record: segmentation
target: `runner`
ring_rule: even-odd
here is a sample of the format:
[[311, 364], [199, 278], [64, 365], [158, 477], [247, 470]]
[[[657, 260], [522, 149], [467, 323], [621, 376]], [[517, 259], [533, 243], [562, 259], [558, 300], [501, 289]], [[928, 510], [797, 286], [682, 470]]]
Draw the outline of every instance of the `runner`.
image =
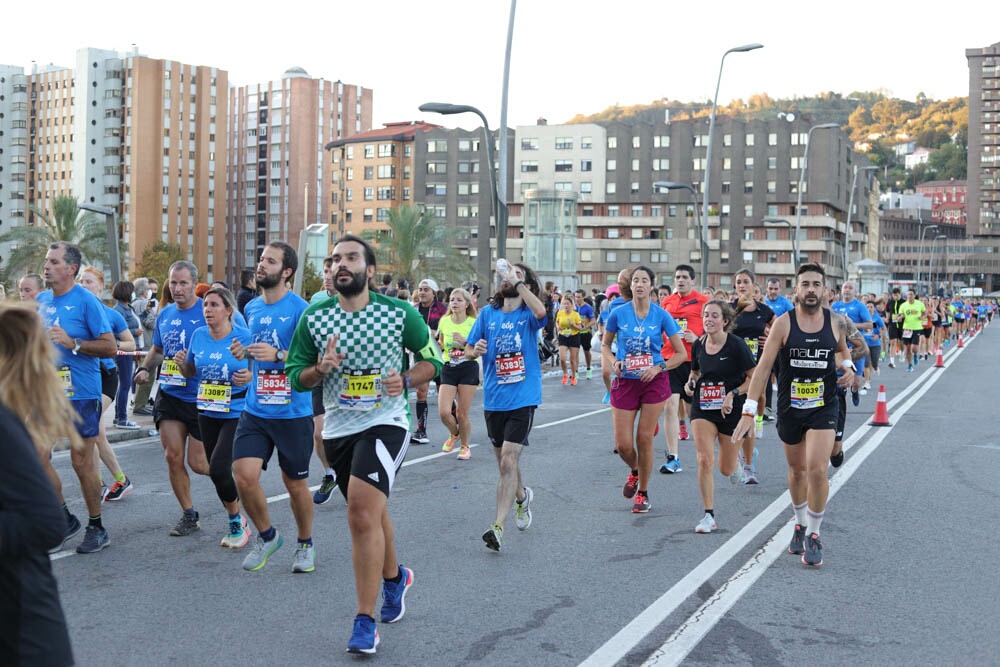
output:
[[[861, 332], [870, 331], [873, 327], [872, 319], [866, 306], [856, 298], [856, 284], [848, 279], [841, 287], [841, 298], [830, 305], [831, 310], [844, 316], [851, 320]], [[855, 383], [850, 386], [852, 397], [852, 402], [855, 407], [860, 405], [859, 391], [861, 379], [865, 368], [865, 357], [861, 357], [856, 363], [855, 370]], [[852, 347], [853, 343], [849, 342], [848, 347]]]
[[[631, 271], [626, 268], [618, 272], [616, 284], [608, 287], [606, 293], [607, 299], [598, 317], [600, 338], [602, 341], [606, 332], [606, 324], [610, 315], [614, 310], [632, 299], [630, 284]], [[606, 393], [602, 400], [602, 404], [610, 404], [611, 399], [612, 369], [604, 364], [604, 358], [602, 353], [602, 379], [606, 388]]]
[[[128, 419], [129, 398], [132, 388], [132, 378], [136, 356], [125, 354], [118, 355], [115, 361], [118, 378], [118, 389], [115, 399], [115, 413], [113, 423], [115, 428], [126, 430], [137, 430], [141, 428], [138, 424]], [[120, 281], [112, 286], [111, 295], [114, 302], [113, 309], [122, 316], [135, 342], [135, 350], [143, 350], [143, 328], [130, 304], [134, 295], [135, 288], [132, 282], [126, 281]]]
[[[373, 654], [380, 640], [373, 615], [381, 578], [383, 594], [381, 621], [391, 623], [400, 620], [405, 612], [404, 595], [415, 579], [412, 570], [398, 564], [394, 542], [394, 529], [388, 513], [387, 499], [406, 453], [410, 438], [407, 389], [432, 379], [441, 368], [440, 353], [418, 311], [402, 301], [370, 291], [367, 285], [376, 272], [375, 253], [366, 241], [349, 234], [339, 240], [331, 254], [337, 296], [309, 307], [298, 322], [285, 367], [294, 391], [307, 391], [322, 383], [327, 411], [324, 424], [324, 442], [329, 460], [337, 473], [337, 484], [348, 499], [347, 515], [351, 534], [358, 610], [347, 652]], [[404, 374], [404, 347], [414, 353], [415, 365]]]
[[498, 465], [497, 505], [495, 520], [482, 536], [487, 548], [499, 552], [503, 544], [503, 530], [512, 506], [516, 505], [516, 524], [519, 530], [527, 530], [533, 521], [530, 506], [533, 496], [532, 489], [523, 485], [519, 459], [527, 446], [535, 410], [542, 400], [541, 366], [536, 349], [537, 333], [544, 328], [547, 318], [545, 307], [539, 296], [540, 286], [534, 272], [524, 264], [511, 265], [504, 259], [499, 259], [495, 268], [500, 279], [500, 289], [480, 312], [467, 338], [466, 357], [472, 359], [483, 357], [484, 389], [484, 416], [488, 434]]
[[206, 325], [202, 301], [194, 294], [199, 272], [193, 263], [180, 259], [169, 267], [167, 289], [173, 302], [160, 310], [154, 327], [153, 342], [148, 355], [136, 371], [133, 378], [137, 385], [151, 382], [151, 369], [159, 367], [159, 387], [154, 406], [154, 422], [160, 434], [172, 490], [182, 510], [182, 516], [170, 532], [170, 536], [189, 536], [200, 529], [199, 515], [193, 504], [188, 469], [199, 475], [210, 475], [209, 464], [201, 438], [197, 407], [198, 384], [183, 377], [174, 356], [186, 348], [194, 331]]
[[[428, 277], [419, 282], [417, 293], [417, 306], [419, 313], [430, 330], [432, 338], [436, 339], [439, 321], [447, 312], [447, 306], [437, 299], [438, 287], [436, 282]], [[411, 440], [416, 444], [425, 444], [430, 442], [426, 432], [427, 417], [429, 409], [427, 401], [429, 382], [415, 386], [416, 400], [416, 428]]]
[[[835, 468], [840, 467], [844, 461], [843, 444], [843, 438], [846, 425], [847, 405], [847, 387], [852, 391], [854, 405], [857, 406], [859, 399], [857, 394], [861, 379], [857, 369], [865, 366], [865, 361], [869, 354], [864, 338], [855, 321], [842, 312], [831, 309], [836, 313], [844, 316], [846, 327], [846, 338], [848, 347], [855, 370], [854, 380], [846, 387], [838, 385], [837, 394], [838, 414], [834, 445], [830, 458], [831, 465]], [[820, 304], [825, 308], [829, 308], [831, 303], [835, 303], [836, 293], [832, 288], [827, 291], [824, 299]], [[861, 303], [855, 299], [846, 307], [843, 303], [838, 307], [846, 311], [855, 311], [854, 305]], [[839, 367], [837, 371], [838, 379], [842, 373]], [[863, 317], [859, 313], [855, 313], [854, 317]], [[868, 315], [866, 307], [864, 315]]]
[[877, 311], [875, 303], [870, 302], [866, 305], [873, 324], [872, 329], [861, 331], [869, 351], [869, 362], [864, 367], [864, 383], [860, 393], [864, 395], [871, 389], [870, 378], [872, 372], [878, 373], [880, 356], [883, 349], [883, 340], [885, 336], [886, 324]]
[[[479, 383], [480, 371], [478, 363], [465, 357], [467, 339], [477, 315], [477, 310], [471, 294], [463, 288], [455, 288], [449, 298], [449, 313], [439, 321], [438, 342], [442, 352], [442, 367], [438, 383], [438, 403], [439, 417], [449, 432], [449, 437], [442, 447], [443, 452], [451, 452], [459, 442], [461, 446], [457, 459], [467, 460], [471, 457], [470, 442], [471, 424], [469, 418], [469, 412]], [[451, 413], [457, 396], [457, 405]]]
[[693, 342], [689, 378], [684, 387], [685, 393], [692, 398], [691, 416], [698, 461], [698, 483], [705, 515], [695, 528], [695, 533], [709, 533], [717, 528], [715, 515], [713, 474], [716, 440], [719, 446], [718, 464], [720, 472], [734, 483], [739, 481], [740, 466], [737, 455], [739, 447], [731, 440], [733, 430], [739, 420], [744, 398], [755, 366], [755, 361], [748, 347], [741, 338], [726, 332], [735, 315], [727, 302], [714, 300], [705, 303], [702, 318], [706, 335]]
[[[766, 287], [766, 294], [763, 303], [771, 309], [776, 318], [794, 308], [794, 303], [781, 293], [781, 281], [777, 278], [772, 277], [767, 280]], [[765, 401], [764, 421], [774, 421], [773, 401], [776, 382], [776, 369], [772, 369], [771, 378], [765, 389]]]
[[[325, 504], [331, 499], [333, 492], [337, 487], [335, 473], [326, 458], [325, 448], [323, 444], [323, 430], [325, 409], [323, 403], [323, 390], [322, 385], [318, 385], [311, 390], [313, 417], [313, 444], [314, 452], [324, 471], [324, 475], [318, 488], [313, 495], [313, 502], [318, 505]], [[309, 301], [309, 305], [321, 302], [336, 294], [333, 283], [332, 264], [332, 257], [328, 256], [324, 259], [323, 280], [323, 290], [316, 292]], [[388, 296], [397, 296], [398, 290], [391, 286], [391, 274], [390, 285], [384, 293]]]
[[592, 379], [592, 330], [595, 320], [595, 311], [590, 299], [586, 295], [584, 290], [578, 289], [575, 294], [575, 301], [576, 309], [581, 318], [582, 328], [580, 332], [580, 346], [584, 353], [586, 368], [586, 380]]
[[907, 372], [913, 372], [914, 368], [919, 362], [919, 339], [922, 334], [925, 309], [924, 304], [915, 298], [915, 291], [911, 289], [907, 292], [907, 300], [896, 308], [896, 320], [901, 329], [901, 337], [907, 363]]
[[[50, 245], [46, 253], [43, 276], [50, 289], [39, 294], [37, 300], [50, 339], [58, 352], [59, 375], [67, 395], [80, 419], [75, 426], [84, 446], [71, 449], [72, 465], [79, 480], [89, 519], [83, 542], [77, 547], [77, 553], [96, 553], [110, 544], [110, 537], [103, 525], [101, 511], [101, 491], [98, 473], [97, 441], [101, 422], [101, 358], [114, 358], [117, 348], [106, 314], [108, 309], [92, 294], [74, 282], [83, 262], [78, 246], [60, 241]], [[80, 531], [80, 521], [70, 513], [62, 496], [61, 483], [50, 462], [43, 460], [43, 465], [63, 503], [64, 512], [67, 518], [67, 540]]]
[[249, 331], [233, 326], [233, 315], [237, 310], [236, 298], [227, 287], [210, 288], [202, 298], [203, 314], [207, 325], [193, 331], [186, 349], [179, 350], [174, 356], [174, 360], [183, 376], [197, 387], [197, 404], [199, 429], [203, 436], [204, 450], [209, 463], [210, 476], [219, 498], [228, 514], [227, 532], [219, 545], [233, 549], [239, 549], [248, 543], [251, 532], [239, 509], [239, 495], [234, 481], [233, 460], [233, 442], [238, 422], [246, 404], [247, 385], [251, 378], [243, 355], [234, 355], [231, 350], [235, 343], [250, 344]]
[[[687, 361], [687, 352], [681, 336], [681, 330], [672, 316], [650, 300], [655, 284], [655, 275], [650, 268], [640, 265], [631, 271], [632, 300], [612, 313], [608, 320], [602, 344], [603, 365], [614, 370], [615, 380], [612, 386], [612, 414], [616, 445], [619, 455], [630, 470], [623, 491], [624, 498], [632, 499], [632, 513], [647, 513], [650, 509], [648, 485], [654, 459], [653, 438], [659, 417], [671, 392], [668, 372]], [[670, 341], [674, 354], [666, 361], [662, 358], [660, 348], [663, 337]], [[611, 344], [617, 336], [617, 353], [612, 353]], [[637, 413], [639, 420], [636, 428]]]
[[902, 344], [902, 328], [900, 324], [899, 309], [905, 300], [901, 296], [901, 291], [899, 287], [894, 287], [892, 291], [892, 298], [886, 303], [886, 314], [887, 332], [890, 343], [890, 348], [887, 353], [888, 355], [888, 364], [890, 368], [895, 368], [897, 359], [899, 359], [904, 352]]
[[[682, 399], [687, 405], [691, 405], [691, 397], [682, 391], [690, 375], [691, 346], [704, 332], [702, 324], [702, 311], [709, 298], [694, 290], [695, 270], [690, 265], [680, 264], [674, 270], [674, 292], [658, 303], [672, 316], [680, 328], [687, 360], [669, 371], [670, 394], [664, 406], [664, 431], [667, 445], [666, 460], [659, 468], [660, 473], [667, 474], [679, 473], [683, 470], [679, 457], [679, 439], [688, 440], [688, 434], [686, 426], [679, 412], [682, 408]], [[664, 359], [672, 358], [674, 351], [669, 339], [664, 339], [661, 354]]]
[[18, 281], [18, 290], [20, 301], [34, 301], [44, 288], [41, 275], [36, 274], [27, 274]]
[[[231, 354], [250, 360], [246, 406], [235, 432], [232, 469], [243, 505], [258, 532], [252, 551], [245, 556], [242, 566], [247, 571], [257, 571], [263, 568], [272, 554], [283, 545], [283, 537], [271, 523], [266, 496], [260, 484], [261, 473], [276, 448], [283, 483], [288, 492], [297, 530], [297, 546], [292, 559], [292, 573], [307, 573], [315, 571], [315, 549], [312, 537], [314, 505], [308, 486], [309, 465], [313, 450], [314, 414], [311, 391], [294, 390], [290, 383], [286, 361], [297, 325], [308, 304], [288, 288], [298, 266], [297, 254], [289, 244], [273, 240], [262, 251], [255, 275], [255, 283], [261, 294], [246, 305], [245, 311], [250, 327], [249, 341], [233, 341]], [[324, 299], [319, 305], [330, 303], [331, 299]]]
[[562, 385], [577, 386], [577, 372], [579, 365], [580, 333], [583, 328], [583, 323], [579, 314], [576, 310], [573, 297], [568, 294], [562, 297], [559, 310], [555, 312], [556, 328], [558, 335], [559, 354], [560, 364], [563, 372]]
[[[769, 307], [753, 299], [753, 291], [755, 276], [749, 269], [741, 269], [735, 275], [735, 302], [731, 304], [735, 310], [735, 316], [730, 332], [745, 340], [755, 359], [759, 361], [774, 315]], [[751, 395], [758, 410], [755, 422], [755, 430], [752, 435], [742, 440], [740, 457], [744, 471], [744, 483], [749, 485], [758, 484], [758, 467], [759, 451], [754, 442], [763, 437], [763, 412], [766, 402], [763, 392], [759, 395]]]
[[[823, 564], [820, 531], [829, 492], [827, 461], [832, 452], [837, 419], [836, 390], [853, 382], [853, 366], [846, 344], [847, 323], [845, 318], [821, 307], [825, 289], [825, 272], [821, 266], [807, 263], [800, 266], [796, 273], [797, 306], [775, 322], [751, 380], [748, 396], [759, 395], [768, 379], [775, 360], [779, 362], [778, 412], [777, 431], [783, 444], [789, 468], [788, 483], [796, 524], [788, 552], [802, 555], [803, 564], [815, 566]], [[748, 435], [753, 429], [757, 406], [754, 400], [747, 398], [732, 437], [735, 442]], [[843, 378], [836, 379], [838, 365], [844, 369]]]

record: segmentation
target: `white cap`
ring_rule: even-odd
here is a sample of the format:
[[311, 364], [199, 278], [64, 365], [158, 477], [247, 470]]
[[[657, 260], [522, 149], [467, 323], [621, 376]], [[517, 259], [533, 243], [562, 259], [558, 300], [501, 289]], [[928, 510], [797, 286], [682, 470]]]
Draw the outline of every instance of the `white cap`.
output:
[[429, 287], [432, 291], [436, 293], [439, 289], [437, 283], [433, 279], [427, 278], [420, 281], [418, 288], [425, 286]]

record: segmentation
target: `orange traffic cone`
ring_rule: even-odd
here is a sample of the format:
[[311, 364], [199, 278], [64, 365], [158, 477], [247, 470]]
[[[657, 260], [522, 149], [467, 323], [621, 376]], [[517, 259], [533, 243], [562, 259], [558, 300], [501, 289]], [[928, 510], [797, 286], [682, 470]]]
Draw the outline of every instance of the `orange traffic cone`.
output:
[[870, 425], [875, 426], [891, 426], [888, 415], [886, 398], [885, 385], [881, 384], [877, 396], [876, 411]]
[[937, 351], [937, 355], [936, 362], [934, 368], [944, 368], [943, 352], [942, 348], [938, 345]]
[[958, 337], [958, 342], [957, 346], [958, 348], [962, 348], [964, 347], [963, 340], [962, 336], [960, 334]]

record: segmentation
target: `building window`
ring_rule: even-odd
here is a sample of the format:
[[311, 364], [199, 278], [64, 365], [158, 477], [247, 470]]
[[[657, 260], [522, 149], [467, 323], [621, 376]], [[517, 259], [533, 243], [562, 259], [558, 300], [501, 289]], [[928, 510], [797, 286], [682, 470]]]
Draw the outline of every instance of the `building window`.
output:
[[746, 156], [744, 161], [745, 165], [745, 170], [753, 170], [754, 166], [754, 159], [751, 155], [747, 157]]
[[609, 136], [607, 139], [607, 149], [617, 149], [617, 137]]
[[[631, 205], [631, 217], [641, 217], [643, 214], [643, 205]], [[637, 229], [633, 229], [633, 232], [638, 231], [640, 232], [639, 236], [635, 236], [634, 232], [632, 238], [641, 238], [641, 231]]]
[[529, 190], [536, 189], [538, 184], [533, 182], [528, 182], [522, 181], [520, 188], [522, 193], [523, 193]]
[[770, 171], [776, 169], [777, 158], [774, 156], [769, 156], [767, 159], [767, 167]]
[[631, 252], [629, 256], [629, 261], [632, 263], [637, 263], [641, 262], [641, 252]]
[[662, 205], [656, 204], [651, 205], [650, 215], [654, 217], [661, 217], [663, 214], [663, 210]]
[[374, 178], [374, 166], [364, 166], [364, 180], [370, 180]]
[[776, 181], [768, 181], [767, 184], [767, 193], [770, 194], [776, 194]]
[[753, 134], [747, 134], [745, 138], [745, 145], [749, 147], [751, 147], [755, 145], [755, 138]]
[[653, 137], [653, 148], [669, 148], [670, 144], [670, 137], [667, 135], [659, 135]]
[[447, 152], [447, 140], [428, 140], [427, 143], [427, 153], [442, 152]]
[[395, 165], [380, 165], [377, 167], [378, 179], [394, 179], [396, 176], [396, 169]]
[[583, 159], [580, 163], [580, 170], [583, 172], [588, 172], [592, 171], [592, 160], [588, 159]]
[[533, 160], [526, 161], [522, 161], [520, 169], [522, 173], [529, 173], [538, 172], [538, 162]]
[[426, 173], [431, 174], [443, 174], [447, 173], [447, 163], [443, 162], [428, 162], [426, 166]]
[[748, 204], [744, 206], [744, 219], [751, 219], [753, 216], [753, 206]]
[[587, 136], [585, 137], [581, 137], [580, 144], [581, 149], [592, 149], [592, 137]]
[[[619, 229], [615, 228], [607, 228], [607, 239], [619, 239]], [[617, 215], [617, 206], [615, 206], [615, 215]], [[609, 214], [610, 212], [610, 207], [609, 208]]]
[[652, 162], [652, 169], [655, 171], [666, 171], [670, 169], [670, 162], [669, 158], [654, 158]]
[[605, 254], [605, 261], [608, 263], [613, 263], [617, 262], [617, 252], [613, 251], [607, 251]]
[[610, 182], [606, 184], [606, 193], [609, 194], [615, 194], [616, 192], [616, 183], [612, 182]]
[[568, 159], [564, 160], [555, 160], [555, 172], [571, 172], [572, 170], [573, 161]]
[[641, 147], [640, 138], [639, 136], [633, 136], [632, 139], [632, 147], [633, 149], [637, 149]]
[[639, 171], [640, 167], [640, 163], [639, 159], [632, 159], [631, 162], [631, 171], [635, 172]]
[[[442, 183], [428, 183], [425, 187], [425, 195], [443, 196], [447, 194], [446, 190], [447, 188], [446, 184]], [[380, 192], [382, 189], [380, 187]]]
[[608, 159], [606, 163], [606, 170], [609, 171], [615, 171], [616, 169], [616, 160], [614, 159]]
[[373, 158], [375, 155], [375, 149], [374, 145], [370, 144], [366, 144], [364, 147], [364, 158]]
[[580, 262], [592, 262], [592, 250], [580, 250]]
[[[607, 211], [608, 217], [617, 217], [619, 214], [619, 209], [618, 205], [609, 205]], [[617, 230], [609, 230], [609, 234], [608, 238], [617, 238]]]
[[768, 134], [768, 146], [776, 146], [777, 144], [777, 134], [772, 132]]
[[630, 185], [630, 193], [633, 194], [638, 194], [639, 192], [639, 183], [637, 182], [632, 182]]
[[539, 138], [521, 138], [521, 150], [539, 150]]
[[554, 186], [556, 191], [573, 191], [573, 182], [555, 182]]
[[579, 186], [581, 194], [592, 194], [592, 182], [580, 182]]
[[373, 200], [374, 196], [374, 188], [370, 187], [364, 187], [364, 200]]
[[723, 160], [723, 167], [722, 167], [724, 171], [728, 171], [731, 170], [731, 158], [729, 157], [724, 157]]
[[556, 137], [555, 142], [555, 149], [560, 150], [572, 150], [574, 143], [572, 137]]
[[768, 217], [774, 217], [778, 216], [778, 209], [777, 205], [768, 205], [767, 209], [767, 213]]
[[744, 193], [748, 194], [753, 192], [753, 181], [745, 181], [744, 186]]

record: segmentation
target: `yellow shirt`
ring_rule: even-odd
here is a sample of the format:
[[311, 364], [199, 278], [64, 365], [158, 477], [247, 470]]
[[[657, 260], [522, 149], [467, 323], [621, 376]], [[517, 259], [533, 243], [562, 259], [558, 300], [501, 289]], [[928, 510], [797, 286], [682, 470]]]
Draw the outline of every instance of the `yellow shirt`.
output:
[[467, 317], [461, 324], [455, 324], [452, 319], [450, 313], [441, 318], [438, 324], [438, 331], [441, 341], [442, 361], [456, 365], [467, 360], [464, 353], [465, 343], [457, 344], [453, 341], [452, 333], [459, 333], [463, 338], [467, 338], [475, 321], [474, 317]]
[[574, 311], [568, 313], [560, 308], [556, 315], [556, 322], [559, 335], [570, 336], [578, 334], [583, 327], [581, 319], [578, 312]]

